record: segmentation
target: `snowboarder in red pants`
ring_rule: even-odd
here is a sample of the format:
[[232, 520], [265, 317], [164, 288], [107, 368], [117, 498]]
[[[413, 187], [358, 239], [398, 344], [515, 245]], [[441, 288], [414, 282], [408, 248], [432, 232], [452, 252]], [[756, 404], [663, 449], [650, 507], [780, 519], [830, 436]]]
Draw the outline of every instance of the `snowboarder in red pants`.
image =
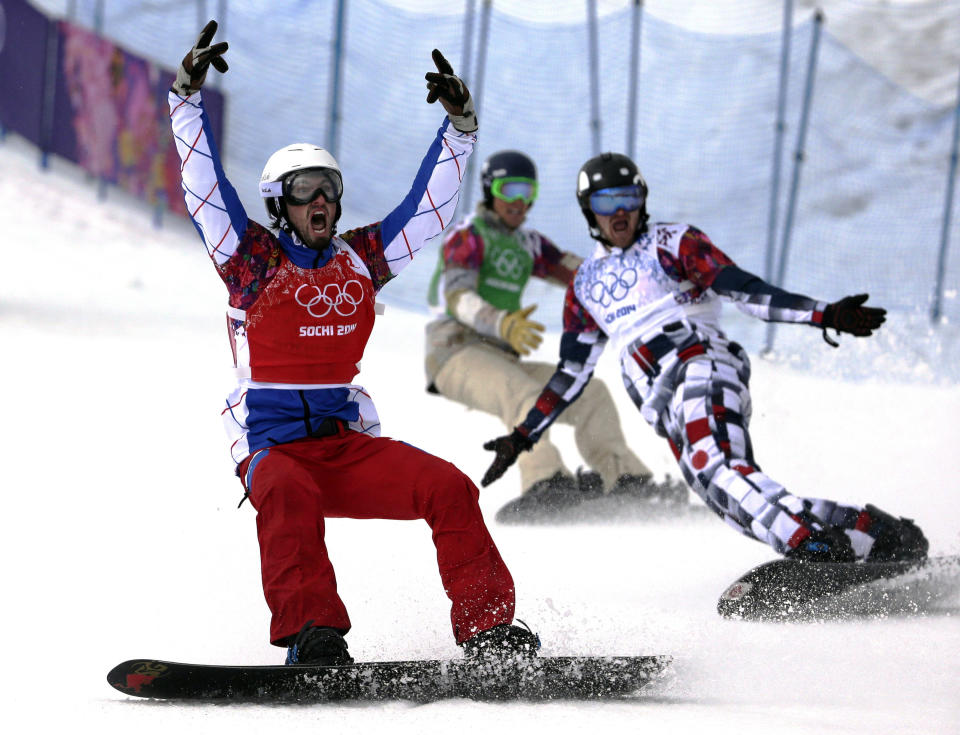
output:
[[451, 220], [466, 162], [476, 142], [477, 119], [470, 93], [438, 50], [432, 53], [438, 72], [427, 73], [428, 102], [440, 101], [447, 114], [429, 146], [408, 195], [382, 221], [337, 235], [343, 187], [340, 168], [330, 152], [310, 144], [295, 143], [274, 153], [265, 164], [259, 187], [271, 225], [268, 229], [249, 219], [221, 164], [203, 106], [201, 90], [209, 65], [225, 73], [227, 43], [212, 44], [217, 25], [211, 20], [183, 60], [169, 95], [173, 133], [181, 162], [186, 206], [229, 293], [227, 323], [238, 383], [222, 411], [238, 473], [256, 511], [264, 593], [272, 613], [270, 642], [288, 648], [288, 664], [339, 664], [351, 662], [344, 636], [351, 627], [324, 544], [325, 517], [425, 519], [432, 530], [443, 587], [452, 603], [451, 616], [455, 639], [470, 654], [534, 655], [539, 641], [530, 631], [513, 625], [515, 585], [487, 530], [478, 505], [477, 486], [451, 464], [402, 442], [380, 437], [380, 423], [369, 395], [353, 381], [374, 323], [376, 294]]

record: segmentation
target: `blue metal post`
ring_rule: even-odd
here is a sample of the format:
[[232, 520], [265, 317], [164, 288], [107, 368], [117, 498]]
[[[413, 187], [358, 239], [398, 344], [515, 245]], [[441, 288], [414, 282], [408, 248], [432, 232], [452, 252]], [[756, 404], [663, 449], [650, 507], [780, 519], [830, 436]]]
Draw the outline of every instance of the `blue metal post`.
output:
[[[227, 39], [226, 29], [227, 25], [227, 4], [226, 0], [218, 0], [217, 6], [216, 19], [218, 23], [218, 35], [220, 39]], [[213, 75], [214, 81], [214, 87], [217, 89], [222, 89], [225, 79], [225, 75], [217, 73]], [[198, 27], [202, 28], [206, 21], [205, 21]]]
[[346, 0], [338, 0], [336, 11], [332, 70], [330, 79], [329, 102], [328, 147], [332, 155], [337, 156], [340, 114], [340, 102], [342, 67], [342, 63], [345, 41], [344, 37], [345, 29]]
[[462, 52], [460, 68], [454, 70], [470, 87], [470, 78], [472, 66], [473, 46], [473, 41], [476, 0], [467, 0], [463, 31]]
[[[817, 57], [823, 19], [823, 13], [818, 9], [814, 16], [814, 21], [801, 114], [798, 133], [787, 211], [785, 220], [775, 285], [782, 287], [785, 279], [791, 236], [801, 169], [805, 153], [805, 140], [809, 119], [809, 113], [812, 99]], [[776, 327], [774, 322], [768, 322], [767, 337], [764, 351], [768, 352], [772, 349]]]
[[[94, 10], [94, 30], [97, 36], [102, 37], [104, 33], [105, 19], [105, 15], [104, 0], [97, 0]], [[98, 181], [98, 199], [102, 201], [107, 198], [108, 188], [108, 183], [105, 177], [101, 175]]]
[[947, 185], [947, 189], [943, 222], [938, 260], [936, 282], [933, 306], [931, 313], [931, 320], [935, 323], [941, 318], [941, 307], [950, 231], [956, 174], [958, 165], [958, 146], [960, 146], [960, 83], [958, 83], [958, 91], [957, 102], [954, 113], [954, 124]]
[[49, 20], [47, 30], [44, 76], [42, 95], [39, 138], [40, 148], [40, 167], [46, 169], [49, 165], [49, 150], [52, 142], [53, 132], [53, 125], [57, 78], [57, 66], [59, 51], [59, 29], [57, 21]]
[[97, 0], [94, 7], [94, 13], [93, 20], [94, 30], [98, 36], [102, 36], [104, 27], [104, 0]]
[[764, 276], [769, 283], [774, 273], [775, 248], [778, 219], [779, 193], [782, 161], [783, 141], [785, 134], [785, 113], [789, 71], [792, 30], [793, 0], [784, 0], [784, 8], [777, 108], [774, 137], [774, 148], [769, 206], [766, 259]]
[[635, 146], [637, 122], [637, 108], [639, 76], [643, 6], [643, 0], [634, 0], [632, 14], [630, 63], [629, 72], [628, 117], [626, 135], [626, 148], [627, 154], [632, 160], [635, 156]]
[[593, 155], [600, 154], [601, 136], [600, 103], [599, 96], [600, 90], [599, 69], [598, 34], [597, 6], [596, 0], [587, 0], [587, 17], [590, 73], [590, 89], [591, 115], [590, 125], [592, 134], [592, 141]]
[[[489, 37], [489, 29], [492, 6], [492, 0], [483, 0], [477, 54], [477, 64], [475, 72], [476, 82], [468, 84], [477, 112], [478, 120], [483, 121], [483, 113], [481, 104]], [[468, 210], [473, 206], [472, 195], [475, 176], [476, 156], [472, 155], [468, 160], [467, 169], [465, 173], [466, 183], [461, 202]]]

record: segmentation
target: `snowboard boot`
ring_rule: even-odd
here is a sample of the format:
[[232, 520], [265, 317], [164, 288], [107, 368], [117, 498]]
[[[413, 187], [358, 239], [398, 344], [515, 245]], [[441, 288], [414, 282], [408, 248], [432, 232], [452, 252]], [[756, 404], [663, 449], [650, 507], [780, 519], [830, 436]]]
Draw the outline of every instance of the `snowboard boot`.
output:
[[668, 474], [661, 483], [656, 482], [652, 476], [645, 476], [624, 474], [620, 476], [610, 494], [630, 496], [634, 498], [659, 503], [674, 505], [685, 505], [688, 501], [688, 491], [685, 482], [675, 480]]
[[499, 509], [495, 517], [498, 522], [513, 523], [536, 522], [542, 520], [549, 520], [554, 516], [580, 503], [583, 499], [575, 479], [559, 471], [552, 476], [536, 482], [519, 497], [509, 502]]
[[512, 624], [501, 624], [480, 632], [463, 643], [464, 655], [466, 659], [481, 662], [500, 662], [516, 660], [520, 661], [534, 659], [540, 646], [540, 638], [528, 628]]
[[653, 480], [652, 476], [625, 474], [619, 476], [610, 491], [611, 495], [620, 495], [629, 496], [636, 499], [647, 500], [653, 499], [657, 494], [657, 485]]
[[604, 484], [601, 475], [596, 471], [585, 469], [581, 467], [577, 471], [576, 481], [579, 490], [584, 498], [593, 498], [602, 496], [604, 492]]
[[929, 543], [922, 532], [911, 519], [895, 517], [868, 503], [863, 512], [869, 517], [870, 521], [864, 532], [874, 538], [874, 542], [866, 558], [868, 562], [910, 561], [921, 561], [927, 558]]
[[819, 530], [814, 530], [794, 548], [789, 550], [783, 555], [787, 558], [804, 561], [841, 563], [856, 561], [856, 556], [851, 545], [850, 538], [842, 529], [835, 527], [826, 527]]
[[335, 628], [320, 626], [312, 627], [312, 621], [308, 621], [289, 646], [285, 665], [302, 665], [333, 666], [354, 663], [347, 650], [347, 644], [342, 635]]

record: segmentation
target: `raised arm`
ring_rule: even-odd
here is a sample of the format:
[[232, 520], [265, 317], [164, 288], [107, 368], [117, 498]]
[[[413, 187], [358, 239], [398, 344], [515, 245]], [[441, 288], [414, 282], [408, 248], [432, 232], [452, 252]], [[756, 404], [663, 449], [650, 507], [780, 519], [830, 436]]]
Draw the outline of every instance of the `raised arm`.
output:
[[440, 101], [448, 114], [422, 160], [410, 190], [398, 206], [379, 223], [345, 233], [342, 237], [366, 263], [378, 290], [402, 270], [427, 243], [441, 233], [451, 221], [458, 203], [461, 182], [466, 170], [466, 162], [476, 143], [477, 120], [472, 99], [465, 84], [453, 74], [452, 68], [439, 51], [433, 50], [433, 59], [439, 71], [426, 74], [429, 102]]
[[217, 26], [216, 21], [210, 21], [201, 32], [196, 43], [181, 62], [176, 79], [168, 95], [171, 123], [175, 144], [182, 163], [181, 168], [182, 185], [187, 209], [205, 244], [208, 254], [218, 266], [222, 266], [235, 252], [239, 241], [247, 227], [247, 216], [234, 189], [225, 176], [202, 99], [201, 90], [209, 65], [224, 73], [228, 68], [222, 55], [227, 49], [227, 42], [210, 45]]

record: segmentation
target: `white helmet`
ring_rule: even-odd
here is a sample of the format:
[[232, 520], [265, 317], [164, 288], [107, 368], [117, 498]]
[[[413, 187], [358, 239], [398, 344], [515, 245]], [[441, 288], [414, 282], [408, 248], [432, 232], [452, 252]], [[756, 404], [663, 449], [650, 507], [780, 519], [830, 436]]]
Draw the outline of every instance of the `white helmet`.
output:
[[[289, 145], [273, 153], [266, 162], [260, 180], [260, 194], [264, 201], [267, 212], [271, 219], [271, 225], [283, 229], [290, 228], [285, 216], [285, 209], [282, 205], [283, 199], [283, 183], [288, 174], [302, 169], [326, 169], [334, 172], [342, 187], [342, 177], [340, 168], [336, 160], [327, 150], [309, 143], [299, 143]], [[341, 209], [338, 197], [334, 225], [341, 215]]]

